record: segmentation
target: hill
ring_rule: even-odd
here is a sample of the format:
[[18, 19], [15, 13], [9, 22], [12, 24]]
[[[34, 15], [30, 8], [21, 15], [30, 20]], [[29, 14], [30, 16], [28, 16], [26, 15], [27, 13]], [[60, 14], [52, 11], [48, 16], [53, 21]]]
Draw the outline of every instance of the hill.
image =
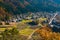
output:
[[52, 11], [53, 12], [60, 11], [60, 2], [59, 4], [60, 1], [59, 0], [55, 1], [57, 0], [0, 0], [0, 6], [6, 9], [6, 11], [10, 12], [11, 13], [17, 14], [30, 12], [41, 12], [39, 11], [45, 12], [43, 11], [47, 12], [51, 12]]

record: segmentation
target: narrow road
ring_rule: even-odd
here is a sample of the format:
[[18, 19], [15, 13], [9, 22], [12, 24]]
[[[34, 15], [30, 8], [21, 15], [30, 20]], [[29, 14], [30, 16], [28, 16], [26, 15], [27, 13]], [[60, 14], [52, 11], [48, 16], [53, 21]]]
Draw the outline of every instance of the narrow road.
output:
[[58, 14], [57, 12], [53, 17], [52, 20], [51, 18], [49, 24], [51, 24], [54, 19]]
[[31, 33], [32, 34], [28, 36], [27, 40], [31, 39], [32, 36], [39, 28], [36, 29]]

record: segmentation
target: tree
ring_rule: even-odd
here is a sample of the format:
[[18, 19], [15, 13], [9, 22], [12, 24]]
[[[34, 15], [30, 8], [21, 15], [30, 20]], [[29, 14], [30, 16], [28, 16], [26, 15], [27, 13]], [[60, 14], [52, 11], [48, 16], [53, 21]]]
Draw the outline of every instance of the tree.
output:
[[35, 32], [33, 36], [32, 36], [34, 40], [60, 40], [60, 33], [52, 32], [52, 30], [51, 29], [47, 27], [42, 27], [44, 28], [41, 28]]
[[10, 16], [6, 15], [5, 17], [5, 21], [8, 21], [10, 18]]
[[11, 14], [6, 12], [4, 8], [0, 7], [0, 21], [6, 21], [7, 20], [8, 22], [9, 18], [10, 20]]
[[3, 40], [20, 40], [19, 36], [20, 38], [19, 31], [16, 29], [18, 28], [14, 28], [9, 30], [7, 29], [3, 32], [1, 33]]

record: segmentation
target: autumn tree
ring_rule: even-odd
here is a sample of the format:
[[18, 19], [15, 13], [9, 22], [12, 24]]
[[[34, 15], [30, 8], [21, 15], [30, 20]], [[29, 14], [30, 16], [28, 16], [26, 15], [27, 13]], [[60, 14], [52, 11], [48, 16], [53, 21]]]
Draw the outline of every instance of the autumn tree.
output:
[[11, 15], [10, 13], [6, 12], [4, 8], [0, 7], [0, 21], [8, 21], [10, 19]]
[[60, 40], [60, 33], [52, 32], [52, 30], [51, 29], [47, 27], [42, 27], [44, 28], [41, 28], [35, 32], [33, 36], [32, 35], [33, 40]]

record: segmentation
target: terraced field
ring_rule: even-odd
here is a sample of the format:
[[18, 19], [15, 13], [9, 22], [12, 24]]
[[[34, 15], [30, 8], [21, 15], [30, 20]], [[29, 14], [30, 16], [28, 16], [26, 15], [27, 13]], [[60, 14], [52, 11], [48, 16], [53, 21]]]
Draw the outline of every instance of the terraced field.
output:
[[22, 35], [28, 36], [35, 30], [31, 29], [23, 29], [22, 31], [21, 29], [19, 33]]

